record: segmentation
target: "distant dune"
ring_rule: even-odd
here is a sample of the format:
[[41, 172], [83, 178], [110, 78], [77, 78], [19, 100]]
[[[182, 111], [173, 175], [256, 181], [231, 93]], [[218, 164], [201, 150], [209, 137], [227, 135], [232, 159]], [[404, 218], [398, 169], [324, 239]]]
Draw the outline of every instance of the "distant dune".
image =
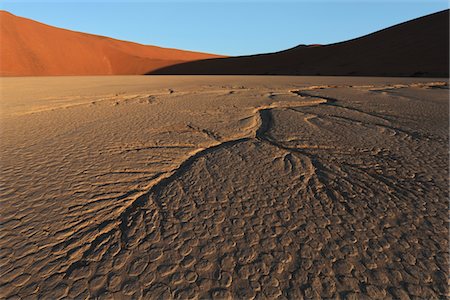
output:
[[128, 74], [143, 74], [167, 66], [188, 61], [210, 58], [219, 56], [215, 55], [150, 46], [118, 40], [106, 37], [71, 31], [50, 26], [31, 20], [17, 16], [5, 11], [0, 11], [0, 35], [1, 39], [0, 54], [0, 76], [55, 75], [105, 75]]
[[177, 74], [270, 75], [336, 75], [369, 76], [412, 76], [435, 77], [449, 77], [449, 10], [446, 10], [416, 19], [355, 39], [339, 43], [321, 46], [316, 45], [308, 46], [303, 45], [283, 51], [275, 53], [198, 61], [166, 67], [149, 73], [150, 74]]

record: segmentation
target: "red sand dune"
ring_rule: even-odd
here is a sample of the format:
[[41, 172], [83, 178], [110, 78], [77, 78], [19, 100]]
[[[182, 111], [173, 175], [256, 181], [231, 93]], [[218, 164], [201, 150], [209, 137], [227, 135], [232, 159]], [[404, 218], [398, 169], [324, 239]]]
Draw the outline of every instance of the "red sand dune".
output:
[[413, 76], [436, 77], [448, 77], [449, 73], [449, 9], [440, 12], [400, 24], [356, 39], [334, 44], [319, 46], [307, 46], [303, 45], [283, 51], [275, 53], [236, 57], [214, 59], [191, 62], [167, 67], [150, 73], [151, 74], [206, 74], [229, 75], [334, 75], [369, 76]]
[[106, 37], [71, 31], [50, 26], [31, 20], [17, 16], [5, 11], [0, 11], [0, 76], [50, 75], [95, 75], [130, 74], [143, 74], [159, 68], [188, 61], [217, 57], [216, 55], [150, 46], [118, 40]]

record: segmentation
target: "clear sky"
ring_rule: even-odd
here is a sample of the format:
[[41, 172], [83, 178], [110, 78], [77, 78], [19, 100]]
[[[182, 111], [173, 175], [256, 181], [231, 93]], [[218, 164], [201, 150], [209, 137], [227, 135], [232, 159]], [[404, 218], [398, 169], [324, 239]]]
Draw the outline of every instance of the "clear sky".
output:
[[449, 4], [448, 0], [385, 0], [373, 1], [365, 0], [343, 1], [336, 0], [296, 1], [275, 1], [237, 0], [155, 1], [114, 1], [98, 0], [64, 1], [0, 0], [0, 8], [17, 15], [29, 18], [54, 26], [152, 45], [228, 55], [243, 55], [279, 51], [301, 44], [326, 44], [346, 40], [370, 33], [398, 23], [448, 8]]

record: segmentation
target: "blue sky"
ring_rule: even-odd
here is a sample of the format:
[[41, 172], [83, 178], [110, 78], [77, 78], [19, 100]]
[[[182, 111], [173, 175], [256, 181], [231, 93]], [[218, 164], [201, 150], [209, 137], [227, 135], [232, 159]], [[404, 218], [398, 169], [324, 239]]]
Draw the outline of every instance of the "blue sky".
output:
[[253, 0], [205, 1], [170, 1], [108, 1], [104, 0], [90, 1], [62, 1], [2, 0], [0, 4], [1, 9], [54, 26], [152, 45], [230, 55], [240, 55], [270, 52], [282, 50], [301, 44], [326, 44], [351, 39], [408, 20], [448, 8], [449, 2], [445, 0], [408, 0], [372, 1], [366, 0], [344, 1], [333, 0], [299, 1], [259, 1]]

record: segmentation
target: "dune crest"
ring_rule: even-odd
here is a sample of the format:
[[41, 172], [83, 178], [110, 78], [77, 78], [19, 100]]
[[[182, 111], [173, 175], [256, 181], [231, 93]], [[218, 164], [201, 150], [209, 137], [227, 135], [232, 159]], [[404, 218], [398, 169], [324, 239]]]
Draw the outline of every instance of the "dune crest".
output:
[[339, 43], [327, 45], [301, 45], [287, 50], [274, 53], [216, 59], [191, 62], [170, 66], [149, 73], [149, 74], [172, 75], [200, 75], [303, 75], [364, 76], [402, 76], [425, 77], [448, 77], [449, 55], [449, 9], [393, 26], [359, 38]]
[[0, 33], [2, 44], [0, 48], [0, 76], [7, 76], [73, 75], [138, 75], [175, 64], [190, 61], [218, 57], [217, 55], [150, 46], [89, 34], [53, 27], [28, 19], [16, 16], [6, 11], [0, 11]]

